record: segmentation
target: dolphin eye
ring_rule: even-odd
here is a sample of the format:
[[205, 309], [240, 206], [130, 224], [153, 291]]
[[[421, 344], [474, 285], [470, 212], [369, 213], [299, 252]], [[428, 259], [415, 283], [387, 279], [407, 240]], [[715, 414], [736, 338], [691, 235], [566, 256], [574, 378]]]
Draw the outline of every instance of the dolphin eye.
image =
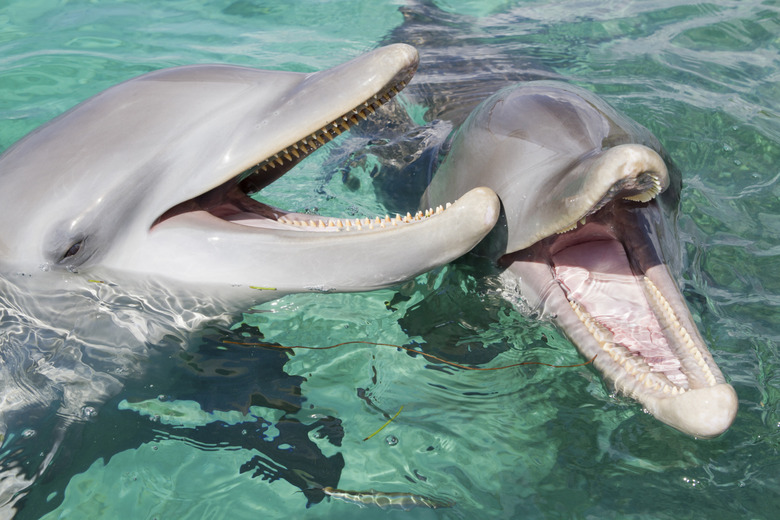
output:
[[80, 250], [82, 246], [84, 240], [80, 240], [82, 241], [77, 242], [70, 246], [70, 247], [64, 255], [63, 254], [62, 260], [64, 260], [77, 254]]

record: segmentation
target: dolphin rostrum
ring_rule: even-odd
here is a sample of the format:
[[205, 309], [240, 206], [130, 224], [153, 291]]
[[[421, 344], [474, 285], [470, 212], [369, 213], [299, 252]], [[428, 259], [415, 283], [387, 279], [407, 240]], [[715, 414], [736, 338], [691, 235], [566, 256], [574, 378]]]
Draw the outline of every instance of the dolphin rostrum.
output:
[[292, 292], [366, 290], [395, 284], [466, 253], [492, 229], [499, 214], [499, 201], [491, 189], [477, 188], [449, 205], [413, 215], [360, 220], [292, 213], [263, 204], [249, 197], [279, 178], [307, 155], [374, 112], [408, 83], [419, 61], [414, 47], [399, 44], [381, 48], [331, 69], [308, 74], [219, 65], [194, 65], [156, 71], [121, 83], [81, 103], [11, 146], [0, 159], [0, 441], [21, 443], [22, 431], [35, 431], [35, 417], [57, 415], [59, 423], [40, 465], [18, 461], [0, 464], [0, 511], [16, 503], [56, 454], [69, 425], [94, 415], [95, 407], [117, 393], [128, 375], [138, 372], [163, 343], [187, 347], [187, 332], [210, 321], [225, 320], [254, 304]]
[[728, 385], [699, 333], [668, 267], [671, 262], [664, 253], [678, 250], [673, 227], [664, 221], [675, 214], [681, 187], [680, 173], [668, 162], [658, 141], [647, 129], [630, 120], [587, 91], [561, 83], [540, 81], [519, 84], [496, 93], [475, 109], [453, 138], [451, 150], [423, 196], [423, 203], [437, 203], [481, 185], [491, 187], [500, 197], [504, 221], [490, 237], [494, 254], [504, 269], [502, 279], [517, 291], [531, 309], [553, 318], [577, 347], [617, 389], [636, 398], [656, 418], [694, 437], [718, 436], [730, 426], [737, 411], [737, 398], [734, 389]]

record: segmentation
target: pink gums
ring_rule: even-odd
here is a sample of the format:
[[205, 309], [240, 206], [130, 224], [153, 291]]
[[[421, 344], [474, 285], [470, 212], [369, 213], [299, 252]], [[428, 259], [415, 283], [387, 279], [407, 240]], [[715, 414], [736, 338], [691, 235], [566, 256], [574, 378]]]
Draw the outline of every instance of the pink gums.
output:
[[615, 240], [596, 240], [569, 246], [552, 256], [554, 276], [569, 299], [580, 304], [591, 317], [613, 334], [613, 342], [628, 349], [632, 354], [641, 356], [653, 372], [663, 373], [673, 384], [683, 386], [687, 379], [680, 369], [680, 362], [672, 353], [661, 326], [647, 300], [638, 278], [632, 271], [625, 251], [621, 243]]

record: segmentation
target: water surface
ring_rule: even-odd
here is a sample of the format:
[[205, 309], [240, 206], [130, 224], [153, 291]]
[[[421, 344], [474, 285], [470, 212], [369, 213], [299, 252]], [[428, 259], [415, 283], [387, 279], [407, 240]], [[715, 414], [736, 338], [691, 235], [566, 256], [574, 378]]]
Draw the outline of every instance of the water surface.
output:
[[[460, 362], [496, 367], [526, 360], [572, 365], [583, 360], [554, 327], [521, 315], [500, 296], [497, 283], [472, 261], [445, 267], [398, 288], [363, 294], [308, 294], [285, 297], [238, 316], [233, 330], [213, 327], [196, 335], [182, 354], [164, 356], [88, 418], [78, 439], [67, 440], [52, 471], [34, 486], [24, 503], [21, 518], [367, 518], [381, 514], [409, 518], [774, 518], [780, 502], [780, 168], [780, 10], [776, 1], [508, 1], [188, 1], [154, 2], [12, 0], [0, 6], [0, 150], [78, 102], [122, 80], [157, 68], [190, 63], [218, 62], [301, 71], [330, 67], [386, 42], [403, 41], [419, 46], [422, 54], [418, 78], [402, 101], [422, 130], [398, 137], [397, 146], [442, 138], [450, 128], [439, 121], [507, 82], [540, 77], [564, 79], [589, 88], [654, 132], [682, 170], [684, 186], [679, 223], [682, 242], [679, 263], [683, 292], [718, 364], [739, 395], [741, 408], [732, 428], [717, 440], [695, 440], [660, 424], [630, 400], [614, 395], [591, 368], [561, 369], [527, 366], [492, 372], [459, 371], [392, 348], [353, 344], [339, 349], [282, 351], [228, 343], [224, 340], [322, 347], [356, 339], [402, 345], [424, 344], [427, 351]], [[269, 190], [267, 199], [288, 209], [346, 215], [383, 214], [388, 202], [376, 196], [372, 179], [395, 172], [381, 147], [360, 136], [346, 136], [312, 158]], [[380, 512], [302, 492], [311, 485], [417, 493], [456, 503], [449, 509]], [[35, 438], [54, 419], [44, 418], [10, 434]], [[402, 407], [400, 415], [376, 436], [364, 441]]]

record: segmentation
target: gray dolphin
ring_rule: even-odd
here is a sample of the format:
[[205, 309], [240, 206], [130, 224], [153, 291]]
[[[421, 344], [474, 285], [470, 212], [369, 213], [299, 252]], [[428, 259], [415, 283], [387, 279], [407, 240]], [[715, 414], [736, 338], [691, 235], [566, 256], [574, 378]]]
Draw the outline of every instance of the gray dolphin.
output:
[[419, 61], [415, 49], [400, 43], [376, 50], [332, 69], [308, 74], [219, 65], [195, 65], [157, 71], [123, 82], [83, 102], [17, 142], [0, 157], [0, 438], [35, 430], [35, 415], [56, 413], [61, 426], [39, 468], [7, 461], [0, 465], [0, 510], [15, 503], [50, 462], [70, 424], [89, 418], [108, 397], [116, 394], [127, 377], [140, 371], [161, 343], [187, 346], [187, 332], [210, 321], [224, 320], [256, 303], [300, 291], [356, 291], [389, 286], [465, 254], [492, 229], [499, 214], [499, 200], [489, 188], [474, 189], [448, 206], [413, 215], [358, 220], [292, 213], [257, 202], [249, 196], [272, 183], [311, 152], [372, 113], [408, 83]]
[[665, 221], [675, 215], [681, 184], [679, 172], [668, 164], [660, 144], [648, 130], [620, 114], [586, 90], [561, 83], [540, 81], [520, 84], [498, 92], [475, 109], [453, 139], [452, 148], [423, 196], [423, 202], [433, 204], [484, 185], [494, 189], [501, 199], [505, 221], [502, 231], [491, 236], [507, 284], [517, 289], [529, 308], [553, 318], [587, 359], [595, 357], [594, 365], [619, 390], [637, 399], [656, 418], [690, 435], [704, 438], [719, 435], [731, 425], [737, 410], [737, 396], [713, 360], [670, 273], [664, 252], [679, 251], [673, 225]]
[[303, 157], [371, 113], [407, 83], [419, 60], [413, 47], [398, 44], [376, 50], [330, 70], [309, 74], [261, 70], [225, 65], [200, 65], [161, 70], [126, 81], [89, 99], [16, 143], [0, 157], [0, 259], [10, 265], [79, 269], [102, 269], [150, 274], [197, 285], [240, 286], [246, 294], [249, 286], [272, 287], [275, 295], [310, 289], [345, 291], [383, 287], [446, 262], [469, 250], [494, 223], [496, 202], [489, 190], [477, 190], [430, 218], [384, 218], [362, 222], [290, 213], [258, 203], [247, 196], [275, 181]]

